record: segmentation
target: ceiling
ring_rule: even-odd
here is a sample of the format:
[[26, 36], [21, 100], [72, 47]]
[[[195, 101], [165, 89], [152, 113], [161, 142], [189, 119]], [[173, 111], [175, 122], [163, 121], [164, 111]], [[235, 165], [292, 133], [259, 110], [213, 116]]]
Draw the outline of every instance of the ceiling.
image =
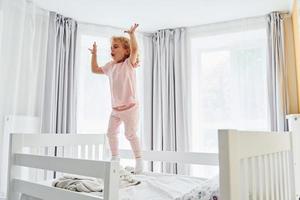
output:
[[245, 18], [257, 16], [261, 16], [273, 11], [290, 11], [291, 9], [293, 0], [32, 0], [40, 7], [48, 10], [55, 11], [65, 16], [71, 17], [77, 20], [77, 21], [123, 28], [128, 28], [131, 24], [136, 23], [140, 24], [139, 30], [145, 32], [153, 32], [160, 29], [180, 27], [186, 27], [232, 20], [241, 18]]

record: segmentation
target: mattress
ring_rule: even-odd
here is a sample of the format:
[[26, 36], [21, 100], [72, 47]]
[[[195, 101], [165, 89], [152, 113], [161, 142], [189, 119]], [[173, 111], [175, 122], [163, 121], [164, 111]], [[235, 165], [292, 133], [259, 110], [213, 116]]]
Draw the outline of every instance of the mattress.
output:
[[[218, 194], [219, 194], [218, 180], [217, 176], [211, 179], [206, 179], [200, 178], [181, 175], [167, 174], [148, 172], [138, 175], [134, 175], [135, 179], [140, 181], [141, 183], [137, 185], [133, 186], [126, 187], [119, 190], [119, 200], [181, 200], [219, 200]], [[37, 198], [34, 198], [27, 195], [22, 195], [21, 200], [37, 200]], [[103, 193], [97, 192], [93, 192], [84, 194], [89, 195], [101, 197]], [[41, 183], [44, 184], [51, 185], [52, 181], [48, 181], [47, 183]]]

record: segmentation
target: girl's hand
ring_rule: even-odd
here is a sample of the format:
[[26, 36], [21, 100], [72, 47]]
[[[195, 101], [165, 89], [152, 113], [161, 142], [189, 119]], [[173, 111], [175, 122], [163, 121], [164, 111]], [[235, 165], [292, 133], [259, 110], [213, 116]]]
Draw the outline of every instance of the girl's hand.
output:
[[97, 52], [97, 46], [95, 41], [93, 44], [93, 48], [91, 49], [90, 47], [89, 50], [91, 53], [92, 54], [96, 54]]
[[123, 31], [126, 33], [130, 34], [134, 34], [134, 33], [136, 29], [139, 25], [140, 24], [135, 24], [132, 26], [131, 27], [129, 30]]
[[134, 69], [135, 68], [140, 66], [139, 57], [138, 58], [137, 56], [136, 61], [133, 65]]

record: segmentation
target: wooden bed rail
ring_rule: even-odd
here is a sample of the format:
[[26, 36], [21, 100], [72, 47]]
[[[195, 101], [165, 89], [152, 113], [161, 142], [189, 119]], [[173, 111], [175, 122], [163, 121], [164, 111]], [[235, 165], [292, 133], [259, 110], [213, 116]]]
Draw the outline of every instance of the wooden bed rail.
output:
[[14, 141], [18, 141], [23, 147], [27, 147], [27, 146], [31, 147], [50, 146], [63, 146], [78, 145], [82, 145], [87, 144], [85, 145], [100, 144], [105, 144], [105, 135], [103, 134], [52, 134], [34, 133], [30, 134], [12, 133], [11, 136], [12, 137]]
[[[17, 200], [18, 196], [21, 191], [17, 188], [26, 188], [26, 181], [20, 179], [21, 175], [20, 166], [50, 170], [63, 172], [73, 174], [102, 178], [104, 182], [104, 186], [103, 199], [108, 200], [118, 200], [118, 188], [114, 186], [119, 184], [119, 163], [115, 161], [105, 161], [67, 158], [59, 157], [36, 155], [22, 153], [22, 148], [26, 146], [31, 146], [32, 142], [29, 138], [36, 142], [38, 141], [47, 140], [44, 142], [46, 145], [48, 139], [50, 144], [63, 145], [77, 144], [78, 139], [82, 139], [80, 144], [84, 143], [93, 144], [94, 135], [83, 135], [86, 137], [79, 136], [79, 137], [67, 135], [67, 137], [62, 137], [55, 135], [41, 135], [37, 134], [25, 137], [29, 135], [13, 134], [10, 137], [9, 160], [8, 167], [9, 165], [8, 182], [8, 200]], [[69, 191], [60, 193], [72, 195]], [[37, 136], [38, 140], [34, 140], [34, 136]], [[53, 140], [59, 138], [62, 140], [58, 141]], [[85, 141], [84, 138], [90, 138]], [[14, 187], [19, 185], [23, 187]], [[42, 145], [39, 142], [38, 146]], [[95, 138], [99, 139], [99, 136]], [[35, 196], [38, 197], [42, 196]]]

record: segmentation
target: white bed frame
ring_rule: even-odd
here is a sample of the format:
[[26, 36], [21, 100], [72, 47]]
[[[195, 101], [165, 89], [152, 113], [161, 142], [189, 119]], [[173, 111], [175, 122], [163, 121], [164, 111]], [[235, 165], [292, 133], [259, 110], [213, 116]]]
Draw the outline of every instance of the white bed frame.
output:
[[[8, 200], [18, 200], [21, 193], [47, 200], [97, 200], [101, 199], [108, 200], [118, 200], [118, 186], [119, 176], [118, 171], [119, 167], [117, 162], [98, 160], [102, 157], [98, 153], [101, 147], [99, 145], [105, 144], [105, 136], [100, 134], [70, 134], [66, 135], [46, 134], [10, 134], [10, 140], [8, 186]], [[296, 200], [294, 184], [294, 174], [292, 152], [292, 133], [276, 133], [250, 132], [231, 130], [219, 130], [219, 147], [220, 151], [219, 155], [211, 153], [190, 153], [168, 152], [143, 152], [145, 160], [172, 162], [206, 165], [219, 165], [220, 169], [220, 195], [222, 200], [260, 200], [264, 199], [277, 200]], [[101, 178], [104, 180], [104, 191], [103, 198], [90, 196], [49, 186], [33, 181], [21, 179], [20, 166], [80, 175]], [[28, 154], [23, 152], [24, 147], [36, 148], [53, 147], [53, 146], [64, 147], [61, 157]], [[132, 158], [131, 151], [121, 150], [121, 158]], [[73, 158], [69, 158], [70, 154]]]
[[[40, 118], [35, 116], [19, 115], [8, 115], [4, 117], [4, 121], [3, 123], [4, 127], [2, 136], [0, 139], [0, 178], [0, 200], [5, 200], [7, 189], [7, 182], [8, 166], [7, 166], [9, 154], [9, 134], [14, 132], [15, 133], [35, 133], [40, 132]], [[33, 172], [26, 169], [22, 171], [22, 175], [27, 176], [32, 176], [31, 172]]]
[[231, 130], [219, 130], [219, 151], [220, 185], [220, 194], [222, 200], [293, 200], [299, 200], [299, 195], [295, 195], [295, 183], [293, 153], [293, 143], [294, 133], [288, 132], [281, 133], [273, 132], [255, 132]]

